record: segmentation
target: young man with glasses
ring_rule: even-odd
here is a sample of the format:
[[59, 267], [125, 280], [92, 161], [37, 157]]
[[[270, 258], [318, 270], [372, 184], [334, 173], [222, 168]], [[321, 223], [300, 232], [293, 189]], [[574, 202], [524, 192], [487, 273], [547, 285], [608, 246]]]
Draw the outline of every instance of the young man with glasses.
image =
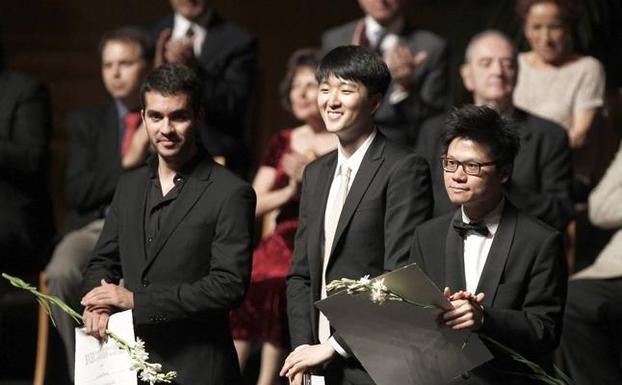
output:
[[[493, 338], [547, 369], [552, 368], [552, 354], [559, 344], [562, 316], [566, 293], [566, 276], [562, 237], [559, 232], [515, 208], [504, 196], [504, 185], [510, 181], [514, 160], [519, 148], [519, 138], [512, 123], [503, 118], [494, 109], [469, 105], [452, 113], [449, 118], [442, 139], [443, 155], [439, 162], [442, 166], [446, 191], [452, 203], [459, 205], [459, 209], [418, 226], [413, 236], [411, 257], [445, 293], [455, 308], [439, 316], [440, 325], [456, 330], [467, 329]], [[525, 378], [509, 373], [524, 372], [526, 367], [515, 363], [504, 353], [489, 347], [496, 358], [462, 376], [453, 383], [499, 384], [525, 384]]]

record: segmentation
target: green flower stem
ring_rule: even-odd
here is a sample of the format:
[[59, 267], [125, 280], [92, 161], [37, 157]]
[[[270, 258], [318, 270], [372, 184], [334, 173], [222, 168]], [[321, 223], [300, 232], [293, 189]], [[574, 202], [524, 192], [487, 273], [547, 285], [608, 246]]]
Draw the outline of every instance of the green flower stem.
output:
[[[152, 385], [158, 382], [171, 383], [176, 377], [176, 372], [172, 371], [165, 373], [161, 373], [161, 365], [147, 362], [145, 357], [144, 359], [137, 357], [137, 345], [132, 345], [116, 334], [107, 329], [106, 334], [113, 339], [118, 347], [127, 352], [131, 359], [133, 367], [138, 369], [139, 376], [143, 381], [148, 382]], [[8, 280], [10, 284], [18, 288], [26, 290], [33, 294], [39, 304], [43, 307], [55, 326], [54, 320], [51, 313], [51, 305], [56, 306], [72, 317], [78, 325], [83, 325], [82, 316], [57, 297], [41, 293], [37, 289], [21, 279], [2, 272], [2, 277]], [[141, 342], [140, 350], [144, 354], [144, 343]]]

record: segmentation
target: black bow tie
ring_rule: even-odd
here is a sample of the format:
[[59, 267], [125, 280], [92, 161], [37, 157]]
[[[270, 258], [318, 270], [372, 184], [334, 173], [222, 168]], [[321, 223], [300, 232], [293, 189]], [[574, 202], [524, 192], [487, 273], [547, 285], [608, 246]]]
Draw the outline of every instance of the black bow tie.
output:
[[461, 218], [458, 217], [453, 220], [453, 226], [459, 235], [464, 238], [469, 231], [477, 233], [483, 236], [487, 236], [491, 233], [483, 222], [475, 222], [467, 223], [463, 222]]

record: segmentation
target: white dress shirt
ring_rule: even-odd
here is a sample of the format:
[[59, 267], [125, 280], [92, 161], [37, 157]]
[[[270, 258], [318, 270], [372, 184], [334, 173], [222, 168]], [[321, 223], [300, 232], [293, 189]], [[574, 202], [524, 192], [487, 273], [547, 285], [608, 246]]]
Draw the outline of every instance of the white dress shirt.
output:
[[[202, 25], [189, 20], [180, 14], [175, 13], [174, 18], [174, 26], [172, 32], [172, 40], [183, 40], [188, 38], [187, 32], [191, 27], [194, 34], [193, 50], [196, 58], [201, 55], [202, 47], [207, 34], [207, 29]], [[207, 19], [211, 16], [211, 11], [207, 10], [209, 14], [204, 17]]]
[[[465, 235], [464, 242], [464, 269], [466, 284], [466, 290], [476, 295], [476, 290], [491, 247], [495, 235], [499, 225], [504, 205], [504, 198], [495, 208], [481, 220], [489, 230], [489, 234], [486, 236], [470, 231]], [[473, 222], [467, 215], [461, 207], [462, 219], [465, 223]]]
[[[339, 187], [339, 183], [336, 183], [338, 172], [341, 165], [347, 166], [351, 171], [348, 186], [348, 190], [349, 192], [358, 170], [365, 155], [376, 135], [377, 131], [375, 128], [372, 132], [358, 149], [348, 158], [344, 152], [343, 148], [339, 142], [337, 150], [338, 153], [337, 164], [329, 192], [326, 208], [328, 210], [333, 207], [336, 195]], [[332, 336], [328, 341], [335, 350], [342, 356], [347, 357], [348, 353], [341, 347]], [[325, 270], [322, 273], [322, 287], [325, 287], [327, 283], [326, 281]], [[325, 248], [323, 256], [326, 261], [330, 256], [330, 251]], [[325, 211], [324, 215], [326, 219], [328, 213]], [[324, 225], [324, 229], [326, 232], [326, 222]], [[324, 299], [325, 292], [321, 294]], [[326, 266], [327, 262], [323, 264]]]

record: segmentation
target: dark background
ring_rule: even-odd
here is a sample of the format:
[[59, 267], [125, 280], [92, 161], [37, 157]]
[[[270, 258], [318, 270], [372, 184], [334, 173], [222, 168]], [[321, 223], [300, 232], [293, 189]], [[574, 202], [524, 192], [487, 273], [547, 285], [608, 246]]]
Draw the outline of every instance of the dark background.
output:
[[[65, 117], [69, 110], [98, 102], [106, 95], [101, 80], [97, 45], [102, 32], [126, 25], [148, 26], [171, 12], [169, 1], [163, 0], [0, 0], [0, 47], [4, 47], [5, 61], [10, 69], [26, 72], [45, 82], [51, 92], [53, 112], [51, 180], [57, 223], [62, 223], [65, 211], [62, 182], [67, 153]], [[260, 43], [260, 68], [248, 142], [257, 160], [271, 132], [293, 125], [293, 119], [281, 108], [278, 90], [288, 56], [297, 48], [319, 46], [321, 33], [329, 28], [362, 16], [356, 0], [215, 0], [210, 3], [223, 16], [256, 35]], [[474, 34], [486, 28], [496, 28], [508, 33], [523, 51], [527, 47], [514, 11], [514, 0], [411, 0], [406, 12], [408, 20], [415, 25], [432, 31], [446, 38], [450, 44], [451, 60], [450, 76], [452, 98], [457, 105], [469, 101], [458, 77], [458, 67], [462, 60], [465, 45]], [[608, 91], [606, 111], [607, 124], [610, 131], [619, 133], [622, 125], [622, 0], [582, 0], [583, 10], [574, 31], [576, 50], [597, 57], [606, 66]], [[24, 352], [9, 351], [0, 346], [3, 363], [20, 364], [25, 367], [24, 378], [30, 377], [34, 361], [34, 345], [36, 325], [36, 306], [25, 305], [23, 309], [13, 309], [33, 316], [14, 324], [0, 324], [0, 332], [15, 337], [15, 343], [24, 345]], [[53, 375], [63, 375], [62, 351], [55, 333], [51, 331], [53, 342], [48, 371]], [[594, 252], [600, 249], [588, 234], [583, 245], [577, 240], [578, 248]], [[606, 151], [611, 152], [618, 148], [619, 141], [611, 140]], [[7, 367], [0, 367], [0, 383], [4, 384], [1, 379]]]

